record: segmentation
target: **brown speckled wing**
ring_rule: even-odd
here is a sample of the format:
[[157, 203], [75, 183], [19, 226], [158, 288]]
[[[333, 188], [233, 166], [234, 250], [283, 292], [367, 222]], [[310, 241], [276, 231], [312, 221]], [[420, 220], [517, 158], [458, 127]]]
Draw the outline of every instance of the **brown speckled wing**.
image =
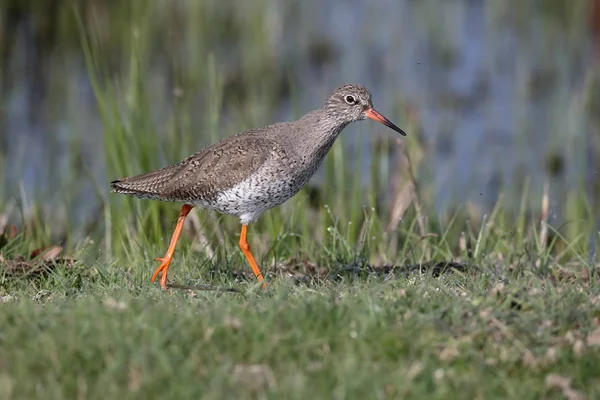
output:
[[221, 191], [230, 188], [255, 173], [276, 151], [278, 146], [272, 140], [249, 134], [232, 136], [212, 145], [176, 164], [151, 172], [110, 182], [114, 192], [131, 195], [135, 197], [195, 203], [202, 201], [213, 201]]

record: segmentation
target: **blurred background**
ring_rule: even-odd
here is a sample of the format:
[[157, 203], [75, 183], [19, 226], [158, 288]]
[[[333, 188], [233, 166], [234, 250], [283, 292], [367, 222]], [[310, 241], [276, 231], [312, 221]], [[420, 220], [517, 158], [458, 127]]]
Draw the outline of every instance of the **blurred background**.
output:
[[[187, 0], [0, 0], [0, 224], [30, 228], [32, 241], [61, 240], [74, 247], [95, 239], [109, 255], [129, 247], [122, 242], [139, 243], [138, 234], [164, 245], [179, 207], [108, 194], [110, 180], [139, 173], [173, 163], [230, 134], [282, 120], [292, 120], [319, 106], [335, 87], [346, 82], [362, 83], [372, 90], [375, 107], [409, 134], [403, 139], [376, 123], [358, 122], [345, 130], [319, 174], [299, 196], [261, 221], [255, 229], [272, 237], [290, 229], [318, 243], [335, 221], [349, 241], [358, 240], [366, 220], [380, 222], [371, 229], [382, 234], [392, 247], [404, 237], [397, 230], [414, 230], [422, 236], [431, 231], [446, 232], [446, 225], [458, 214], [474, 226], [500, 206], [510, 222], [519, 216], [557, 226], [570, 221], [591, 221], [596, 212], [600, 117], [599, 62], [600, 0], [529, 0], [379, 0], [271, 1]], [[222, 217], [199, 212], [197, 228], [205, 231], [206, 241], [226, 239], [211, 227]], [[219, 224], [226, 229], [237, 230], [235, 221]], [[407, 215], [414, 215], [414, 226], [407, 223]], [[589, 236], [591, 252], [596, 237]]]

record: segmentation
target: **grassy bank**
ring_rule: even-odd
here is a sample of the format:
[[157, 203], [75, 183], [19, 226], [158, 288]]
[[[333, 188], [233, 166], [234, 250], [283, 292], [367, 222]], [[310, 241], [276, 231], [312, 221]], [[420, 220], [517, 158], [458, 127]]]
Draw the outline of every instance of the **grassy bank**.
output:
[[[455, 255], [453, 264], [420, 262], [439, 248], [438, 259], [448, 246], [442, 234], [428, 238], [426, 247], [419, 238], [408, 239], [402, 263], [372, 263], [368, 245], [361, 252], [344, 250], [344, 235], [334, 231], [327, 247], [307, 256], [296, 246], [279, 246], [283, 251], [259, 255], [270, 282], [268, 294], [261, 291], [234, 244], [225, 243], [213, 258], [195, 251], [189, 240], [182, 243], [171, 271], [171, 282], [193, 286], [206, 285], [215, 290], [170, 289], [166, 294], [148, 282], [154, 256], [165, 250], [159, 246], [107, 262], [98, 258], [96, 244], [82, 245], [73, 264], [57, 258], [44, 264], [46, 273], [2, 276], [0, 327], [0, 394], [1, 398], [276, 398], [526, 398], [595, 398], [600, 396], [600, 290], [595, 267], [588, 265], [577, 243], [563, 243], [562, 252], [552, 248], [536, 249], [538, 238], [527, 234], [519, 245], [516, 234], [489, 229], [466, 237], [463, 257]], [[28, 243], [18, 235], [2, 248], [6, 258], [24, 253]]]
[[[401, 269], [382, 275], [339, 271], [328, 279], [300, 285], [283, 275], [272, 281], [268, 294], [262, 294], [253, 281], [233, 280], [226, 270], [204, 271], [203, 283], [240, 289], [241, 293], [175, 290], [165, 293], [147, 283], [148, 270], [141, 276], [102, 266], [92, 276], [81, 280], [76, 272], [57, 271], [37, 284], [12, 282], [9, 294], [2, 297], [0, 320], [0, 391], [2, 399], [33, 398], [270, 398], [274, 397], [297, 398], [517, 398], [528, 399], [573, 397], [585, 393], [591, 398], [600, 397], [600, 291], [597, 285], [578, 277], [580, 272], [563, 268], [550, 274], [528, 267], [498, 274], [491, 270], [470, 269], [438, 276], [430, 270], [407, 272]], [[195, 276], [198, 259], [189, 258], [173, 267], [174, 277]]]

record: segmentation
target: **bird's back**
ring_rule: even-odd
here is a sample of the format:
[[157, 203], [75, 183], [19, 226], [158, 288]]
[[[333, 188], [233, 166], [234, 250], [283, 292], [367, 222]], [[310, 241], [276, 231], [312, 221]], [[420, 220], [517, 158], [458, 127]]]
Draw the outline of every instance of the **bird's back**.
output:
[[272, 127], [268, 127], [247, 131], [224, 139], [202, 150], [175, 164], [150, 172], [120, 179], [111, 182], [111, 186], [114, 192], [138, 197], [170, 201], [189, 202], [194, 204], [208, 202], [216, 198], [220, 193], [242, 182], [254, 174], [269, 160], [273, 158], [281, 158], [283, 150], [279, 143], [270, 136], [263, 134]]

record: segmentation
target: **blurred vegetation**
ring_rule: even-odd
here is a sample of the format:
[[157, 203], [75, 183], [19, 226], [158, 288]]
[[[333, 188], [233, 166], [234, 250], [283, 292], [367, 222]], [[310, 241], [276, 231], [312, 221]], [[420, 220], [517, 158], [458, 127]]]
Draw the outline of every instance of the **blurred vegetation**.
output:
[[[52, 188], [52, 196], [64, 197], [64, 210], [55, 214], [36, 202], [25, 206], [0, 197], [0, 211], [21, 214], [31, 250], [49, 242], [60, 242], [72, 250], [94, 242], [107, 262], [122, 257], [137, 259], [140, 253], [165, 245], [178, 211], [173, 205], [108, 195], [107, 180], [165, 166], [228, 134], [274, 120], [273, 111], [277, 105], [288, 104], [293, 118], [305, 111], [296, 102], [301, 69], [310, 68], [317, 74], [324, 65], [335, 63], [340, 52], [326, 37], [309, 34], [296, 50], [280, 57], [282, 45], [271, 32], [280, 22], [267, 1], [237, 4], [213, 0], [198, 2], [172, 1], [30, 1], [6, 0], [0, 9], [2, 92], [9, 92], [12, 84], [6, 72], [20, 39], [33, 43], [29, 56], [38, 61], [29, 73], [28, 95], [49, 106], [31, 111], [32, 119], [59, 119], [65, 95], [55, 88], [65, 84], [48, 77], [61, 75], [48, 68], [69, 68], [65, 65], [42, 62], [56, 54], [81, 53], [77, 60], [84, 64], [102, 119], [102, 148], [106, 181], [98, 181], [86, 159], [87, 143], [78, 135], [69, 136], [68, 177]], [[416, 242], [430, 249], [422, 254], [422, 261], [456, 258], [459, 254], [463, 238], [478, 242], [478, 232], [492, 228], [516, 234], [518, 245], [528, 240], [559, 255], [580, 256], [589, 250], [588, 238], [594, 231], [594, 201], [585, 194], [585, 183], [572, 192], [555, 194], [565, 198], [561, 210], [563, 225], [546, 229], [550, 211], [544, 205], [554, 193], [531, 194], [527, 173], [520, 174], [512, 190], [498, 182], [499, 197], [491, 215], [478, 204], [436, 206], [429, 158], [438, 143], [422, 133], [419, 111], [399, 95], [389, 101], [395, 106], [391, 118], [404, 121], [403, 125], [410, 134], [404, 141], [389, 136], [376, 140], [370, 165], [361, 165], [360, 148], [354, 156], [335, 146], [324, 167], [324, 184], [313, 184], [284, 206], [271, 211], [252, 228], [251, 240], [265, 257], [281, 253], [278, 247], [285, 246], [287, 256], [310, 257], [326, 246], [335, 257], [341, 242], [347, 255], [356, 255], [366, 247], [373, 261], [404, 263], [402, 250]], [[195, 249], [215, 248], [218, 257], [227, 257], [237, 240], [238, 221], [205, 211], [195, 213], [186, 231]], [[566, 26], [584, 20], [592, 2], [579, 2], [567, 8], [560, 2], [549, 0], [533, 9], [533, 3], [518, 9], [499, 2], [488, 7], [499, 21], [507, 21], [517, 27], [528, 21], [527, 16], [543, 10], [540, 17]], [[74, 193], [93, 193], [98, 206], [86, 226], [77, 225], [70, 212], [82, 198]], [[557, 72], [549, 69], [527, 79], [527, 96], [544, 97], [546, 88], [560, 78]], [[561, 150], [547, 155], [548, 181], [563, 179], [566, 154]], [[595, 110], [595, 79], [583, 82], [587, 110]], [[440, 43], [441, 56], [449, 62], [458, 62], [450, 44]], [[300, 6], [295, 2], [280, 10], [290, 22]], [[573, 28], [569, 43], [581, 47], [579, 29]], [[31, 38], [20, 38], [16, 26], [26, 23]], [[168, 66], [158, 82], [152, 73], [159, 64]], [[366, 184], [356, 177], [366, 168], [370, 176]], [[430, 234], [444, 239], [436, 250]], [[57, 171], [59, 162], [54, 160], [46, 171]], [[468, 98], [463, 104], [476, 104], [477, 98]], [[539, 231], [546, 231], [540, 244]], [[456, 96], [443, 101], [457, 102]], [[581, 129], [580, 120], [572, 129]], [[573, 95], [573, 103], [582, 97]], [[198, 236], [206, 240], [200, 246]]]

